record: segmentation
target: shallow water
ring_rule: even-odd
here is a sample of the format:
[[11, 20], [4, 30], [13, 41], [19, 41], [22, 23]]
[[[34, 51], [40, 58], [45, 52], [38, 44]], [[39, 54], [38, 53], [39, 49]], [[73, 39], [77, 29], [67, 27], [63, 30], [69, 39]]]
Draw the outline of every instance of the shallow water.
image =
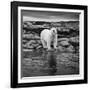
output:
[[50, 51], [40, 50], [36, 50], [34, 51], [23, 51], [23, 55], [21, 63], [21, 73], [22, 77], [27, 77], [38, 76], [42, 76], [57, 75], [68, 75], [75, 74], [79, 74], [79, 53], [65, 52], [61, 52], [57, 50], [57, 51], [54, 50]]

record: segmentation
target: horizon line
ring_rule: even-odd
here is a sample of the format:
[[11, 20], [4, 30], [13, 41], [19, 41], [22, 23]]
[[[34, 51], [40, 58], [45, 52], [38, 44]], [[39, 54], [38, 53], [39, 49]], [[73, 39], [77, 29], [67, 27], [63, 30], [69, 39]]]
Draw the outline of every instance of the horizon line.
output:
[[[68, 20], [56, 21], [50, 21], [38, 20], [31, 20], [32, 21], [37, 21], [41, 22], [39, 21], [46, 22], [60, 22], [65, 21], [63, 22], [75, 21], [80, 21], [78, 20]], [[22, 22], [28, 22], [28, 20], [24, 21]], [[30, 21], [30, 20], [29, 20], [29, 21]]]

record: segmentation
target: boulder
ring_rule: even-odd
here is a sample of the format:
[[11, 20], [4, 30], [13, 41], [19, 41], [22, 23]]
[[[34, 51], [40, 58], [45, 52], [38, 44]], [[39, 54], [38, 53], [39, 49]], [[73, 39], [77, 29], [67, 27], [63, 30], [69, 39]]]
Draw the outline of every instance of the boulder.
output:
[[71, 42], [74, 42], [79, 43], [79, 36], [75, 36], [77, 37], [72, 37], [68, 40]]
[[65, 41], [69, 41], [69, 38], [58, 38], [58, 42]]
[[70, 45], [69, 40], [68, 38], [59, 38], [58, 41], [58, 46], [68, 47]]
[[61, 46], [58, 46], [58, 50], [61, 51], [65, 51], [65, 48]]
[[27, 47], [30, 49], [34, 49], [34, 47], [35, 46], [31, 45]]
[[39, 36], [35, 34], [34, 37], [36, 39], [40, 39], [40, 37]]
[[37, 43], [35, 44], [30, 45], [33, 46], [35, 48], [40, 45]]
[[42, 47], [43, 46], [39, 45], [35, 48], [37, 49], [41, 49]]
[[23, 38], [33, 38], [33, 34], [31, 33], [29, 34], [23, 34]]
[[43, 44], [41, 42], [41, 40], [37, 40], [38, 45], [39, 44]]
[[27, 45], [31, 45], [36, 43], [36, 41], [34, 40], [29, 40], [31, 41], [27, 42]]
[[58, 43], [60, 44], [60, 45], [64, 47], [67, 47], [71, 44], [67, 41], [62, 41]]
[[76, 49], [77, 46], [78, 48], [79, 44], [79, 37], [77, 35], [76, 37], [72, 37], [69, 39], [69, 43]]
[[65, 49], [69, 52], [74, 52], [75, 50], [73, 46], [71, 45]]

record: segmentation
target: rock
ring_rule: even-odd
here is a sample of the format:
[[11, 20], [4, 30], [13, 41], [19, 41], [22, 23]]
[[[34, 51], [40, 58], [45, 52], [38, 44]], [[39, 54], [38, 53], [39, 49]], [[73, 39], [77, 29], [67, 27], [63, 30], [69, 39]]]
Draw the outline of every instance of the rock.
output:
[[79, 43], [79, 36], [75, 36], [77, 37], [72, 37], [68, 40], [71, 42]]
[[32, 39], [30, 38], [35, 39], [40, 39], [39, 35], [35, 33], [31, 32], [28, 34], [23, 34], [23, 38], [25, 38]]
[[32, 47], [36, 48], [40, 45], [38, 44], [33, 44], [30, 46], [34, 46]]
[[29, 52], [27, 51], [31, 52], [34, 50], [32, 49], [23, 49], [24, 52]]
[[58, 42], [65, 41], [69, 41], [69, 38], [58, 38]]
[[34, 40], [29, 40], [31, 41], [27, 42], [27, 45], [31, 45], [36, 43], [36, 41]]
[[40, 37], [39, 36], [35, 34], [34, 37], [36, 39], [40, 39]]
[[65, 46], [66, 47], [70, 45], [68, 41], [61, 41], [60, 44], [61, 46]]
[[58, 46], [68, 47], [70, 45], [69, 40], [68, 38], [59, 38], [58, 41]]
[[78, 45], [75, 49], [75, 52], [79, 52], [79, 48], [80, 49]]
[[73, 46], [71, 45], [67, 46], [69, 47], [59, 46], [58, 45], [58, 50], [61, 51], [74, 52], [75, 50]]
[[39, 44], [43, 44], [41, 42], [41, 40], [37, 40], [38, 45]]
[[26, 49], [33, 49], [33, 50], [37, 49], [41, 49], [42, 48], [41, 41], [39, 40], [31, 40], [29, 41], [25, 44], [23, 44], [23, 48]]
[[29, 38], [33, 38], [34, 35], [33, 34], [29, 34]]
[[79, 37], [77, 35], [76, 37], [72, 37], [69, 39], [69, 43], [76, 49], [77, 46], [78, 48], [79, 44]]
[[65, 51], [65, 48], [61, 46], [58, 46], [58, 50], [61, 51]]
[[39, 49], [43, 47], [40, 45], [39, 46], [38, 45], [36, 49]]
[[23, 44], [23, 48], [27, 48], [32, 49], [34, 48], [34, 44], [33, 46], [31, 42], [27, 42], [29, 43]]
[[25, 44], [22, 45], [24, 49], [25, 48], [28, 46]]
[[30, 34], [23, 34], [23, 38], [33, 38], [33, 34], [32, 33]]
[[30, 49], [34, 49], [34, 46], [31, 45], [27, 47]]
[[71, 45], [67, 48], [65, 49], [70, 52], [74, 52], [75, 50], [73, 46]]

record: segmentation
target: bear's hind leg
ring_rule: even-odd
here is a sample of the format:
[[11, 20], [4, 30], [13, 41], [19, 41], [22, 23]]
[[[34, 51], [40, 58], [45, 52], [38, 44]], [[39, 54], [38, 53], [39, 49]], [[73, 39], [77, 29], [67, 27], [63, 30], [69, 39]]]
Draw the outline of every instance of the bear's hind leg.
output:
[[41, 41], [44, 49], [45, 48], [46, 50], [47, 46], [45, 41], [41, 39]]
[[51, 43], [49, 39], [47, 42], [47, 46], [48, 50], [51, 50]]

